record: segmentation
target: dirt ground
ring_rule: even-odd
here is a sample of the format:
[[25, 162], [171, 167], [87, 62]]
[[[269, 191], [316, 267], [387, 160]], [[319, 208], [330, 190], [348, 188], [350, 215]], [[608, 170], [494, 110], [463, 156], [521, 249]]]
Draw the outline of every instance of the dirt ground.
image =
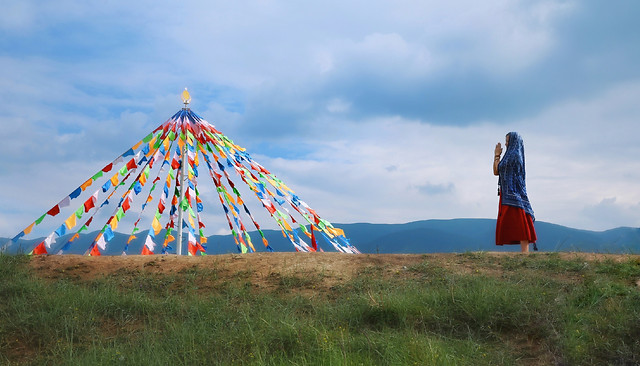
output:
[[[34, 273], [39, 277], [52, 280], [67, 279], [80, 282], [93, 280], [101, 277], [120, 276], [132, 277], [142, 274], [179, 274], [194, 269], [215, 272], [216, 282], [242, 277], [258, 288], [273, 288], [285, 276], [319, 276], [322, 280], [314, 282], [314, 287], [327, 288], [348, 281], [358, 274], [375, 268], [380, 275], [387, 276], [412, 276], [407, 269], [424, 262], [458, 273], [481, 273], [492, 276], [501, 276], [503, 271], [495, 266], [484, 266], [477, 258], [496, 260], [508, 257], [519, 257], [521, 253], [491, 252], [459, 254], [453, 253], [431, 254], [374, 254], [352, 255], [337, 253], [261, 253], [200, 256], [195, 257], [170, 255], [139, 256], [141, 255], [92, 257], [73, 255], [34, 256], [30, 263]], [[608, 260], [623, 261], [633, 258], [640, 260], [640, 256], [584, 253], [559, 253], [559, 258], [569, 260], [579, 259], [587, 262]], [[536, 253], [535, 255], [548, 255], [548, 253]]]

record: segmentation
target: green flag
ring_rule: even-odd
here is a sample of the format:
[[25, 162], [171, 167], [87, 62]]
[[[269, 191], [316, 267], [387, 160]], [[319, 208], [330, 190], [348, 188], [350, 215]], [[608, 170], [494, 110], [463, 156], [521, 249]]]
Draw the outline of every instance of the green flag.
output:
[[39, 225], [43, 220], [47, 214], [46, 213], [44, 214], [39, 218], [35, 221], [36, 225]]

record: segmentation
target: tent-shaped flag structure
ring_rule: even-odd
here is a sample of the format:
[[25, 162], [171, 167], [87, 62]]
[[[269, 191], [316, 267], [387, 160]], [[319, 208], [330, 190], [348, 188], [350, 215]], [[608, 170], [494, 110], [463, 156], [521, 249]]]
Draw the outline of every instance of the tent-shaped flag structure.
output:
[[[273, 251], [260, 226], [252, 214], [238, 188], [238, 179], [247, 187], [262, 207], [266, 210], [296, 251], [305, 252], [323, 251], [322, 244], [344, 253], [359, 253], [345, 236], [343, 231], [324, 219], [271, 172], [250, 157], [249, 153], [187, 107], [191, 97], [185, 89], [182, 96], [185, 107], [99, 171], [4, 245], [2, 250], [29, 234], [48, 217], [55, 217], [92, 186], [96, 181], [102, 180], [91, 196], [77, 204], [77, 209], [43, 240], [32, 245], [31, 254], [48, 254], [56, 240], [64, 236], [66, 241], [55, 254], [64, 254], [88, 227], [95, 226], [94, 219], [101, 216], [108, 217], [84, 253], [95, 257], [105, 251], [122, 221], [128, 216], [136, 219], [122, 254], [138, 254], [128, 252], [130, 242], [143, 232], [139, 226], [144, 214], [152, 218], [140, 254], [181, 253], [183, 230], [187, 235], [187, 249], [189, 255], [205, 254], [208, 243], [204, 231], [206, 227], [200, 216], [205, 207], [198, 188], [199, 181], [212, 180], [212, 190], [218, 198], [238, 251], [244, 253], [257, 251], [246, 224], [254, 227], [267, 251]], [[315, 240], [320, 237], [324, 239], [321, 246]]]

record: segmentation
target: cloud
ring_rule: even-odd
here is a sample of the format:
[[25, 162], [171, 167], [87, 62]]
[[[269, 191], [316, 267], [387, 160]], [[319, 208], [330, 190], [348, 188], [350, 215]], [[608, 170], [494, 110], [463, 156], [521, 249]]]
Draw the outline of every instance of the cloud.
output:
[[[394, 23], [396, 32], [382, 33], [365, 33], [355, 25], [356, 32], [347, 33], [353, 37], [322, 40], [314, 47], [321, 71], [297, 70], [284, 84], [273, 82], [260, 85], [266, 90], [257, 95], [254, 114], [247, 116], [249, 122], [272, 114], [287, 127], [299, 124], [302, 115], [323, 115], [322, 104], [316, 102], [339, 99], [349, 104], [349, 117], [362, 119], [370, 116], [387, 115], [419, 119], [426, 123], [467, 125], [490, 119], [501, 123], [530, 116], [563, 100], [570, 100], [578, 96], [590, 97], [630, 77], [638, 77], [636, 65], [639, 60], [635, 51], [624, 51], [626, 34], [621, 42], [605, 21], [592, 21], [599, 9], [608, 15], [606, 19], [617, 19], [619, 11], [634, 13], [631, 9], [611, 7], [600, 9], [590, 3], [556, 2], [502, 3], [471, 5], [469, 11], [449, 13], [446, 20], [426, 18], [403, 26]], [[592, 46], [587, 35], [599, 33], [599, 41]], [[426, 26], [430, 21], [441, 26], [438, 33], [428, 33], [434, 26]], [[295, 95], [287, 99], [293, 106], [279, 99], [283, 95]], [[621, 16], [623, 24], [628, 23], [627, 16]], [[271, 109], [262, 109], [259, 105], [268, 105]]]
[[[179, 93], [187, 86], [193, 95], [192, 108], [252, 154], [297, 191], [304, 200], [334, 222], [403, 222], [428, 218], [493, 217], [497, 211], [496, 180], [490, 169], [493, 145], [509, 130], [517, 130], [525, 137], [529, 193], [538, 219], [583, 228], [596, 228], [637, 223], [640, 147], [637, 143], [640, 89], [640, 48], [635, 46], [640, 30], [634, 17], [640, 4], [625, 0], [612, 7], [595, 1], [400, 1], [392, 3], [345, 2], [299, 3], [252, 1], [243, 3], [189, 1], [159, 5], [153, 2], [82, 4], [66, 1], [48, 4], [24, 1], [11, 4], [0, 17], [0, 100], [0, 190], [16, 193], [0, 198], [0, 235], [10, 235], [138, 140], [180, 108]], [[224, 230], [225, 223], [211, 212], [212, 230]]]
[[602, 230], [614, 227], [621, 226], [637, 227], [640, 226], [640, 201], [631, 205], [622, 203], [618, 203], [616, 197], [604, 198], [598, 203], [594, 205], [589, 205], [583, 208], [582, 212], [591, 222], [591, 226]]

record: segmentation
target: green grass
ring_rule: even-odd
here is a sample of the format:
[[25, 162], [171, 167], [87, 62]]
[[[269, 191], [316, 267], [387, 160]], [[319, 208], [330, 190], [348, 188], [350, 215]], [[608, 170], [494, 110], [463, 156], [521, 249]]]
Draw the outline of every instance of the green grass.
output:
[[[459, 255], [458, 260], [471, 268], [471, 274], [456, 273], [425, 256], [421, 263], [408, 267], [404, 272], [385, 275], [385, 266], [368, 266], [351, 280], [329, 288], [324, 292], [313, 292], [324, 280], [323, 274], [272, 274], [276, 287], [271, 290], [257, 290], [251, 283], [253, 272], [249, 269], [234, 274], [214, 288], [201, 288], [204, 280], [221, 276], [216, 269], [191, 268], [175, 274], [128, 273], [126, 282], [116, 274], [95, 281], [43, 280], [30, 273], [26, 256], [0, 256], [0, 364], [103, 365], [176, 365], [199, 364], [244, 365], [511, 365], [528, 364], [607, 365], [631, 365], [640, 363], [640, 290], [635, 283], [640, 277], [640, 262], [564, 260], [553, 254], [510, 257], [490, 256], [479, 252]], [[490, 275], [488, 271], [499, 271], [499, 275]]]

